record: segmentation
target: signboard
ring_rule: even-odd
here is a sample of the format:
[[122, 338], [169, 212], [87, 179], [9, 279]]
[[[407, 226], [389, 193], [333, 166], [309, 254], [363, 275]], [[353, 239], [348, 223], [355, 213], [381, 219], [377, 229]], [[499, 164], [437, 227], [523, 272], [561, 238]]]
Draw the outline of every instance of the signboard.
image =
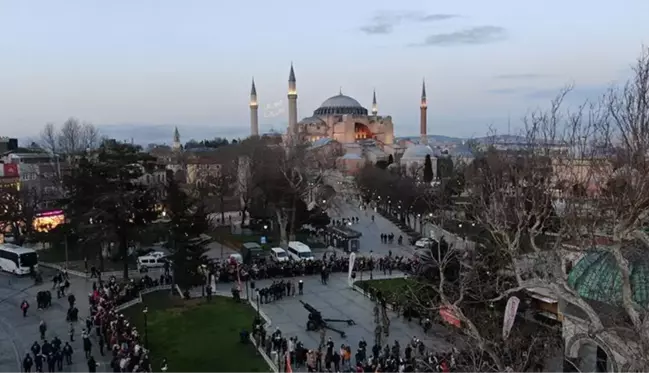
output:
[[4, 163], [0, 169], [0, 178], [15, 178], [19, 177], [18, 169], [18, 165], [17, 164], [9, 163]]
[[456, 316], [450, 307], [446, 306], [442, 306], [439, 311], [439, 313], [443, 320], [444, 320], [451, 325], [455, 326], [456, 327], [461, 327], [461, 323], [460, 319]]
[[516, 316], [520, 300], [517, 296], [511, 296], [508, 300], [505, 311], [503, 323], [503, 329], [502, 331], [503, 339], [507, 339], [508, 336], [513, 326]]
[[63, 210], [54, 210], [38, 213], [37, 214], [33, 221], [33, 229], [38, 232], [47, 232], [59, 225], [65, 223], [65, 218]]
[[267, 243], [267, 239], [266, 236], [261, 236], [260, 239], [260, 244], [262, 244], [262, 245]]

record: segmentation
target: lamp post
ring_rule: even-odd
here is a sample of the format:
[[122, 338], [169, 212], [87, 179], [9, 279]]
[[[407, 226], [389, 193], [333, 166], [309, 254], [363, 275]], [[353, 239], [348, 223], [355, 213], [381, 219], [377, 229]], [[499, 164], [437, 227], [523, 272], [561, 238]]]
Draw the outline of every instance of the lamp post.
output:
[[145, 343], [145, 347], [148, 351], [149, 346], [148, 339], [148, 321], [147, 317], [148, 311], [148, 307], [145, 307], [142, 312], [143, 312], [144, 318], [144, 325]]

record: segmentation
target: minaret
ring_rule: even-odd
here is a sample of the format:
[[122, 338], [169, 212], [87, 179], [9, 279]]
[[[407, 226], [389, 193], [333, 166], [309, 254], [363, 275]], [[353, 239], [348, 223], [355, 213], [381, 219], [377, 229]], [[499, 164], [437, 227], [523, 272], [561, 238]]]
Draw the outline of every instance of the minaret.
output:
[[428, 144], [427, 131], [427, 100], [426, 95], [425, 80], [422, 83], [422, 88], [420, 108], [420, 134], [421, 136], [420, 143], [424, 145]]
[[297, 131], [297, 99], [296, 80], [294, 70], [292, 62], [291, 64], [289, 77], [288, 96], [288, 126], [290, 133], [294, 135], [294, 131]]
[[255, 83], [253, 77], [249, 104], [250, 110], [250, 136], [259, 136], [258, 113], [258, 108], [257, 95]]
[[376, 116], [378, 112], [376, 96], [376, 92], [374, 89], [373, 93], [372, 108], [372, 115], [375, 116]]
[[176, 151], [180, 151], [182, 146], [180, 140], [180, 136], [179, 131], [177, 127], [175, 127], [173, 139], [172, 149]]

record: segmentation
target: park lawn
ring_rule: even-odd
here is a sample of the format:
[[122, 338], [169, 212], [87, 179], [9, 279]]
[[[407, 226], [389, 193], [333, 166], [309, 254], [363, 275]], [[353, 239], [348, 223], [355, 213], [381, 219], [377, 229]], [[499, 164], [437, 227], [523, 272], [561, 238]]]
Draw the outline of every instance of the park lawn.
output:
[[424, 293], [431, 293], [430, 284], [426, 284], [413, 278], [395, 278], [391, 279], [366, 280], [354, 282], [355, 284], [365, 291], [373, 290], [381, 292], [389, 303], [394, 303], [397, 301], [402, 301], [416, 296], [420, 296]]
[[257, 353], [252, 344], [241, 345], [239, 333], [243, 328], [250, 332], [255, 311], [247, 305], [235, 303], [231, 298], [215, 297], [209, 302], [202, 299], [186, 301], [170, 297], [168, 292], [157, 292], [143, 296], [143, 303], [129, 308], [123, 311], [128, 320], [136, 325], [144, 340], [144, 317], [142, 310], [147, 307], [148, 338], [154, 372], [159, 370], [162, 358], [168, 358], [169, 371], [184, 372], [268, 372], [269, 368], [264, 359]]

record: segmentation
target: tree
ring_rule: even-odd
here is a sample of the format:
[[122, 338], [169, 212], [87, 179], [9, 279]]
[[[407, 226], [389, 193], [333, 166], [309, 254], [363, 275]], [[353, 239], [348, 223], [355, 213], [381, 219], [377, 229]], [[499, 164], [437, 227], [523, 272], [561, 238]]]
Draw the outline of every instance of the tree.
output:
[[203, 276], [199, 266], [205, 263], [204, 254], [207, 250], [206, 245], [210, 241], [202, 236], [208, 229], [208, 221], [206, 212], [203, 204], [199, 198], [193, 198], [186, 192], [182, 190], [177, 182], [173, 178], [169, 178], [165, 187], [166, 195], [164, 206], [168, 217], [169, 235], [167, 246], [171, 251], [172, 266], [174, 274], [174, 280], [181, 288], [186, 289], [203, 283]]
[[146, 172], [155, 168], [154, 159], [142, 152], [138, 146], [111, 140], [104, 142], [96, 151], [87, 153], [79, 158], [78, 166], [64, 180], [66, 196], [62, 203], [73, 227], [84, 232], [91, 239], [107, 242], [115, 242], [120, 256], [124, 263], [124, 278], [128, 278], [128, 266], [129, 246], [139, 240], [138, 232], [156, 219], [158, 215], [155, 209], [156, 201], [156, 191], [141, 181]]
[[16, 243], [22, 244], [25, 240], [32, 232], [35, 219], [42, 201], [42, 197], [40, 193], [34, 189], [19, 189], [12, 186], [0, 187], [0, 232], [11, 233]]
[[100, 135], [98, 130], [92, 123], [81, 123], [77, 118], [70, 118], [63, 123], [62, 128], [58, 128], [52, 123], [46, 124], [41, 134], [40, 146], [47, 151], [53, 154], [58, 154], [68, 156], [80, 153], [89, 149], [95, 149], [100, 144]]
[[437, 177], [440, 179], [448, 178], [453, 176], [453, 172], [454, 166], [453, 161], [450, 157], [446, 156], [442, 156], [437, 158]]
[[[613, 351], [628, 364], [617, 369], [628, 371], [644, 371], [649, 369], [649, 358], [643, 351], [649, 351], [649, 310], [647, 304], [640, 303], [634, 292], [637, 281], [631, 269], [638, 258], [648, 255], [649, 239], [646, 230], [649, 207], [649, 164], [647, 160], [649, 117], [649, 50], [645, 50], [635, 68], [635, 75], [625, 86], [612, 88], [601, 100], [584, 104], [577, 109], [567, 112], [564, 100], [570, 89], [560, 93], [547, 111], [536, 111], [526, 118], [522, 143], [508, 151], [492, 149], [485, 151], [467, 179], [467, 189], [472, 191], [472, 214], [475, 223], [486, 229], [501, 263], [511, 278], [492, 301], [496, 301], [529, 288], [544, 288], [576, 310], [590, 340]], [[607, 292], [606, 307], [576, 290], [569, 274], [569, 258], [574, 255], [584, 256], [594, 246], [610, 258], [619, 288], [598, 290]], [[485, 344], [484, 336], [475, 328], [474, 337]], [[503, 357], [490, 353], [495, 361], [504, 366]], [[601, 245], [603, 237], [609, 242]]]
[[423, 174], [423, 178], [424, 182], [429, 183], [433, 181], [434, 175], [432, 167], [432, 162], [431, 157], [428, 153], [425, 158], [424, 165]]

